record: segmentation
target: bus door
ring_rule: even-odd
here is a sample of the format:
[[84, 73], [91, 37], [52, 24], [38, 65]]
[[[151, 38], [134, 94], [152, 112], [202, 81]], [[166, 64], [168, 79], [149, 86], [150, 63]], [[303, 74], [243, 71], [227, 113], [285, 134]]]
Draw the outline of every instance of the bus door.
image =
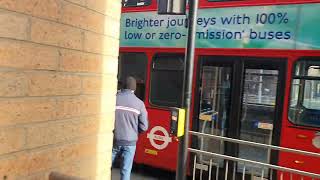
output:
[[[193, 121], [193, 130], [202, 133], [215, 135], [255, 142], [275, 145], [279, 144], [279, 139], [281, 119], [282, 99], [284, 91], [284, 83], [285, 69], [285, 59], [263, 58], [231, 57], [221, 56], [200, 57], [200, 64], [198, 72], [198, 98], [195, 102], [195, 115]], [[264, 178], [269, 176], [268, 169], [262, 170], [261, 168], [217, 158], [197, 154], [194, 158], [195, 161], [194, 168], [196, 175], [201, 177], [210, 172], [211, 179], [216, 179], [225, 178], [226, 174], [235, 178], [239, 175], [245, 172], [247, 178], [258, 176], [264, 171]], [[265, 149], [216, 140], [203, 136], [193, 136], [193, 142], [192, 146], [202, 151], [217, 153], [240, 158], [267, 163], [277, 158], [271, 158], [277, 155]], [[221, 173], [226, 171], [226, 166], [229, 173]]]
[[184, 67], [184, 53], [155, 53], [151, 63], [149, 99], [149, 106], [147, 106], [149, 123], [149, 130], [139, 139], [143, 140], [143, 144], [139, 144], [144, 150], [139, 153], [143, 154], [143, 163], [151, 166], [168, 170], [175, 171], [177, 159], [178, 140], [169, 134], [170, 132], [170, 107], [181, 107]]

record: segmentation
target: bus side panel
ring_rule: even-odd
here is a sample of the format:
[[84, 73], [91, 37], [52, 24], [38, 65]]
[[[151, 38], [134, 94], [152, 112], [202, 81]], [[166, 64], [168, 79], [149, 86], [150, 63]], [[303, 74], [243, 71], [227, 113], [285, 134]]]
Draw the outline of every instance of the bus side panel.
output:
[[[317, 130], [311, 128], [299, 126], [296, 126], [288, 120], [288, 112], [290, 93], [292, 77], [292, 71], [295, 60], [300, 57], [313, 54], [311, 52], [307, 53], [302, 52], [290, 57], [288, 64], [287, 73], [287, 82], [284, 103], [283, 120], [282, 122], [283, 124], [281, 132], [281, 141], [280, 143], [281, 147], [285, 147], [290, 148], [307, 151], [313, 152], [320, 153], [320, 149], [316, 148], [311, 141], [316, 137]], [[282, 166], [315, 173], [320, 173], [320, 169], [318, 165], [320, 158], [309, 156], [302, 155], [294, 153], [280, 152], [279, 157], [278, 165]], [[290, 177], [288, 173], [286, 173], [283, 178], [285, 179]], [[300, 179], [300, 176], [296, 175], [297, 176], [293, 176], [293, 179]], [[319, 55], [316, 53], [314, 54], [317, 56]], [[279, 177], [281, 175], [278, 173]]]
[[158, 168], [174, 171], [176, 170], [177, 155], [178, 147], [178, 141], [169, 134], [170, 130], [170, 112], [165, 110], [159, 109], [147, 108], [148, 112], [149, 120], [149, 130], [140, 137], [141, 140], [139, 145], [142, 149], [137, 153], [138, 156], [143, 157], [143, 164]]

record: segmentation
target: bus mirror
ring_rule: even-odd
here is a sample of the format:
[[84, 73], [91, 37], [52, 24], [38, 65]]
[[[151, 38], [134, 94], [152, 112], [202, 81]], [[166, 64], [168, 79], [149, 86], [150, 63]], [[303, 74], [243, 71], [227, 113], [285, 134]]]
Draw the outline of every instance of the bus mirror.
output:
[[186, 1], [188, 0], [158, 0], [158, 14], [169, 15], [185, 15], [186, 13]]
[[171, 111], [171, 116], [170, 129], [170, 133], [175, 136], [178, 137], [180, 137], [184, 135], [184, 131], [185, 117], [185, 109], [177, 108], [172, 108]]

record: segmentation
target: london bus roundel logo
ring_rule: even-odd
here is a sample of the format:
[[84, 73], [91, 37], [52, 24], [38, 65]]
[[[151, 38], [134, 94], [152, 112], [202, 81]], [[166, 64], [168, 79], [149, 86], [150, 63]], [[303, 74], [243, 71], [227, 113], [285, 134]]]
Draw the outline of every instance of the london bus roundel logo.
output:
[[[165, 149], [172, 140], [172, 139], [169, 135], [169, 134], [166, 130], [166, 129], [160, 126], [156, 126], [151, 129], [151, 131], [147, 134], [147, 138], [148, 138], [150, 142], [153, 147], [159, 150]], [[161, 132], [163, 135], [156, 134], [156, 132]], [[161, 141], [161, 143], [156, 143], [156, 141], [154, 140]]]

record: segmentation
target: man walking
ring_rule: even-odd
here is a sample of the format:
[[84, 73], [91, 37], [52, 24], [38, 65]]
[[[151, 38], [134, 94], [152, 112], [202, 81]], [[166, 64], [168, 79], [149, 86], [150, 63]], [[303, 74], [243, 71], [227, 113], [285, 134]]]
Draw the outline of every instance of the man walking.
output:
[[132, 77], [128, 77], [125, 82], [125, 86], [117, 95], [116, 105], [115, 120], [114, 139], [114, 143], [112, 151], [112, 163], [114, 163], [116, 157], [120, 156], [122, 160], [120, 172], [121, 176], [121, 180], [130, 180], [130, 176], [134, 157], [136, 148], [136, 143], [138, 139], [138, 134], [147, 130], [148, 126], [147, 112], [144, 103], [140, 99], [135, 96], [134, 92], [136, 89], [136, 80]]

